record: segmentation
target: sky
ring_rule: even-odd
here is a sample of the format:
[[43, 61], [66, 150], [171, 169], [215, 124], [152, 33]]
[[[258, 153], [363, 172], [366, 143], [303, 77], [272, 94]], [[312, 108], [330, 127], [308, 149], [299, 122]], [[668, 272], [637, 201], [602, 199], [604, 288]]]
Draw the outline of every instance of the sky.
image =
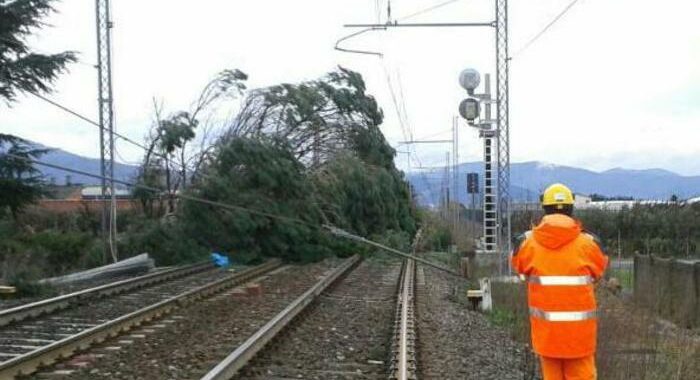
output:
[[[334, 51], [336, 41], [351, 31], [342, 24], [387, 21], [386, 0], [200, 0], [196, 2], [175, 0], [113, 1], [114, 85], [117, 132], [141, 141], [152, 121], [154, 98], [163, 103], [166, 113], [188, 108], [207, 81], [222, 69], [237, 68], [249, 74], [251, 88], [318, 78], [340, 65], [360, 72], [386, 115], [382, 130], [393, 145], [409, 137], [450, 138], [452, 121], [465, 94], [457, 82], [460, 70], [470, 67], [486, 73], [495, 71], [494, 29], [490, 28], [400, 28], [369, 33], [347, 42], [344, 46], [383, 52], [383, 58]], [[579, 0], [562, 19], [526, 50], [520, 49], [565, 7], [571, 0], [510, 0], [511, 98], [511, 160], [517, 162], [534, 160], [601, 171], [618, 167], [639, 169], [662, 168], [686, 175], [700, 175], [700, 25], [695, 19], [700, 12], [700, 3], [686, 0]], [[46, 21], [52, 26], [41, 31], [29, 42], [38, 52], [78, 51], [81, 59], [57, 83], [51, 98], [96, 120], [95, 20], [94, 1], [64, 0], [56, 4], [58, 12]], [[0, 131], [90, 157], [100, 156], [97, 129], [33, 97], [22, 96], [10, 107], [0, 103]], [[477, 22], [494, 20], [494, 1], [462, 0], [414, 18], [410, 22]], [[476, 131], [460, 122], [460, 162], [481, 160], [481, 144]], [[449, 146], [416, 145], [412, 165], [442, 165]], [[392, 19], [406, 16], [444, 0], [392, 0]], [[134, 163], [143, 155], [139, 149], [118, 141], [118, 161]], [[406, 114], [402, 129], [393, 99]], [[405, 170], [406, 155], [399, 154], [396, 165]]]

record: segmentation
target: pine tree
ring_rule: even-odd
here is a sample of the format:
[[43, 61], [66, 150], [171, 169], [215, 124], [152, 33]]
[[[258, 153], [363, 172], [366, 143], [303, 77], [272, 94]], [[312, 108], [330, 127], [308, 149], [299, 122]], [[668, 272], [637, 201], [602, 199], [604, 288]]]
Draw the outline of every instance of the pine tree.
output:
[[[41, 173], [33, 165], [30, 160], [35, 159], [46, 153], [47, 149], [39, 149], [32, 146], [26, 141], [17, 137], [0, 133], [0, 212], [9, 209], [14, 219], [25, 206], [34, 202], [44, 194], [44, 182]], [[13, 156], [2, 154], [7, 152]]]
[[46, 25], [41, 20], [55, 10], [52, 5], [56, 0], [0, 0], [0, 100], [4, 100], [8, 104], [14, 102], [18, 93], [27, 92], [36, 92], [45, 93], [51, 91], [51, 86], [60, 74], [66, 70], [67, 63], [76, 62], [76, 54], [70, 51], [53, 54], [42, 54], [34, 52], [27, 44], [27, 39], [33, 31]]

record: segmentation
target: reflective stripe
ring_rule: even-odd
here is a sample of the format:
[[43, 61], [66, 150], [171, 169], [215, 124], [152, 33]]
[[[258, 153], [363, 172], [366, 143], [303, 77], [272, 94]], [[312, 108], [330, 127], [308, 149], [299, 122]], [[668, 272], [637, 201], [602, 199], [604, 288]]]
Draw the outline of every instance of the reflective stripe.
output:
[[535, 284], [547, 286], [576, 286], [593, 284], [593, 278], [590, 276], [533, 276], [528, 276], [528, 282]]
[[529, 311], [531, 316], [542, 319], [547, 321], [558, 322], [578, 321], [582, 321], [595, 318], [596, 316], [596, 312], [595, 310], [580, 312], [546, 312], [534, 307], [530, 307]]

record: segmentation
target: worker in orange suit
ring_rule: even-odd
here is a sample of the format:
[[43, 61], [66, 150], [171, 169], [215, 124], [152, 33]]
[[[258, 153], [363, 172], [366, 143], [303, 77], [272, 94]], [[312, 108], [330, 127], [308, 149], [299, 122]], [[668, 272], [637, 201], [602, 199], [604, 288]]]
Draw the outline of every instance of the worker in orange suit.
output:
[[596, 236], [583, 230], [581, 222], [573, 218], [574, 195], [569, 188], [561, 184], [553, 184], [546, 189], [541, 198], [545, 214], [539, 225], [517, 238], [511, 260], [513, 268], [528, 285], [528, 299], [533, 349], [539, 355], [543, 374], [544, 380], [592, 380], [597, 378], [595, 360], [597, 325], [594, 285], [602, 276], [608, 264], [608, 257], [603, 253], [602, 245]]

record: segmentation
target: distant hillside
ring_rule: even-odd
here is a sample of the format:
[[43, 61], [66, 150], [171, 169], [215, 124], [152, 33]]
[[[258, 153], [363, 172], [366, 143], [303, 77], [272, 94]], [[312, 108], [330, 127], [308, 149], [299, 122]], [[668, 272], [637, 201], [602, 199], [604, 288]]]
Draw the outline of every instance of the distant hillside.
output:
[[[518, 201], [536, 201], [544, 188], [549, 184], [556, 182], [562, 182], [572, 187], [575, 192], [583, 194], [596, 193], [607, 196], [630, 196], [636, 199], [652, 199], [667, 200], [674, 194], [683, 199], [700, 196], [700, 176], [683, 176], [661, 169], [634, 170], [618, 168], [600, 172], [573, 167], [536, 162], [525, 162], [511, 164], [511, 189], [513, 198]], [[420, 173], [410, 173], [409, 180], [415, 189], [420, 203], [434, 205], [439, 203], [444, 171], [437, 169]], [[47, 162], [99, 175], [100, 167], [99, 159], [87, 158], [58, 149], [55, 149], [41, 158]], [[100, 180], [85, 176], [67, 173], [56, 169], [41, 167], [40, 169], [48, 179], [53, 179], [57, 185], [65, 184], [68, 174], [72, 183], [97, 184]], [[479, 162], [459, 164], [459, 202], [468, 203], [466, 191], [466, 172], [476, 172], [483, 176], [483, 165]], [[129, 165], [115, 164], [115, 177], [122, 180], [133, 180], [137, 173], [138, 167]]]
[[[58, 149], [53, 149], [41, 158], [42, 161], [90, 173], [100, 175], [100, 160], [81, 156]], [[58, 185], [64, 185], [70, 175], [70, 182], [74, 184], [99, 184], [101, 180], [86, 176], [70, 173], [56, 169], [46, 167], [38, 166], [42, 173], [46, 176], [47, 180], [52, 180]], [[116, 179], [129, 181], [134, 179], [139, 167], [116, 163], [114, 167], [114, 174]]]
[[[549, 184], [556, 182], [562, 182], [572, 187], [575, 192], [583, 194], [597, 193], [607, 196], [630, 196], [636, 199], [668, 199], [674, 194], [683, 199], [700, 195], [700, 176], [682, 176], [672, 172], [660, 169], [634, 170], [617, 168], [601, 172], [572, 167], [536, 162], [525, 162], [511, 164], [511, 189], [513, 198], [518, 201], [536, 200], [543, 189]], [[421, 203], [434, 205], [439, 203], [439, 196], [444, 170], [435, 170], [421, 174], [413, 173], [408, 177], [415, 189]], [[466, 204], [466, 172], [476, 172], [483, 176], [483, 163], [473, 162], [459, 165], [459, 201]]]

